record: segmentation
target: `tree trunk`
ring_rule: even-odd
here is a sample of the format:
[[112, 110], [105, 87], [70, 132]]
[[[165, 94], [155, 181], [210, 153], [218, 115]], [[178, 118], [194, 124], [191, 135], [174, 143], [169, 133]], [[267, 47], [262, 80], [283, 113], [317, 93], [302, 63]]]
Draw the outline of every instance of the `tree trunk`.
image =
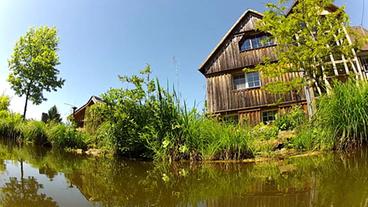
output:
[[23, 119], [24, 121], [26, 119], [26, 115], [28, 103], [29, 95], [29, 89], [28, 89], [26, 94], [25, 107], [24, 105]]

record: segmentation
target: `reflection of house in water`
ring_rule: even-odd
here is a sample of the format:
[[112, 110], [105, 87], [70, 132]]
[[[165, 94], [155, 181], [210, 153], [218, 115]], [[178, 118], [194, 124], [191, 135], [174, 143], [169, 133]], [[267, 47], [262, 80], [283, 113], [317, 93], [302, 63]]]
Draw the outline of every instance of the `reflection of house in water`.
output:
[[92, 96], [87, 102], [86, 104], [85, 104], [81, 107], [75, 110], [72, 115], [77, 125], [77, 127], [83, 128], [84, 126], [84, 122], [86, 110], [89, 107], [97, 103], [102, 103], [103, 101], [102, 99], [96, 96]]

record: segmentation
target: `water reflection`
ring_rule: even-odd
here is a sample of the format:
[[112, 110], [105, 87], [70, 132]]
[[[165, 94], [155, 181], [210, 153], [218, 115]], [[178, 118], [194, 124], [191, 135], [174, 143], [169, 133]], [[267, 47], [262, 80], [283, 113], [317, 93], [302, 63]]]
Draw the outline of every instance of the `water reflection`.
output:
[[[169, 166], [161, 165], [154, 165], [148, 162], [132, 162], [113, 159], [83, 157], [63, 152], [33, 148], [29, 147], [23, 148], [0, 144], [0, 184], [1, 190], [0, 197], [4, 206], [25, 206], [28, 201], [30, 206], [179, 206], [294, 206], [368, 206], [368, 154], [365, 150], [347, 155], [336, 155], [330, 154], [317, 157], [301, 158], [268, 163], [255, 164], [214, 164], [192, 165], [187, 162]], [[24, 170], [22, 163], [24, 159]]]
[[4, 207], [32, 207], [36, 206], [41, 207], [53, 207], [58, 206], [54, 200], [50, 197], [47, 197], [45, 193], [40, 193], [39, 190], [44, 187], [36, 181], [35, 177], [29, 177], [25, 179], [24, 178], [19, 181], [16, 177], [11, 177], [7, 183], [2, 187], [2, 192], [0, 200]]

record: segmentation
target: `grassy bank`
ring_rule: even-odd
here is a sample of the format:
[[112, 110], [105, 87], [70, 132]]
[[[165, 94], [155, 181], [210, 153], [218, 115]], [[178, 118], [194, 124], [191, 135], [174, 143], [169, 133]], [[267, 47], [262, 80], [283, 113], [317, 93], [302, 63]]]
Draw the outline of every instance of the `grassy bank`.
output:
[[318, 111], [309, 122], [300, 108], [296, 107], [284, 115], [278, 116], [276, 121], [269, 125], [260, 124], [253, 127], [208, 117], [194, 107], [188, 108], [185, 103], [180, 100], [174, 90], [163, 89], [157, 80], [150, 80], [150, 70], [148, 66], [140, 75], [128, 77], [119, 77], [126, 87], [111, 89], [102, 95], [104, 103], [96, 104], [87, 109], [84, 129], [76, 129], [73, 124], [58, 123], [51, 121], [46, 123], [38, 121], [23, 121], [20, 115], [8, 111], [5, 103], [0, 112], [0, 136], [15, 140], [19, 142], [59, 148], [80, 149], [86, 150], [93, 148], [101, 149], [128, 158], [139, 158], [166, 161], [191, 160], [195, 161], [208, 160], [239, 160], [261, 156], [272, 156], [282, 151], [299, 151], [345, 149], [362, 145], [367, 142], [368, 101], [368, 84], [364, 82], [358, 82], [350, 81], [344, 84], [336, 83], [332, 93], [318, 98]]
[[350, 80], [345, 83], [335, 83], [331, 94], [320, 97], [318, 101], [318, 111], [311, 121], [298, 127], [298, 136], [293, 140], [297, 148], [310, 150], [317, 149], [324, 149], [347, 150], [361, 146], [367, 143], [368, 139], [368, 83], [363, 81], [358, 81]]

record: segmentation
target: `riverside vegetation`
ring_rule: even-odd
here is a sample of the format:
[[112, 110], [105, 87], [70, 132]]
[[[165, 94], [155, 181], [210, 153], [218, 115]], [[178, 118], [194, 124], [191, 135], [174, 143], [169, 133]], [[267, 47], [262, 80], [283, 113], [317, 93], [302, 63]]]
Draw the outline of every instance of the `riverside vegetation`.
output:
[[[281, 151], [342, 150], [366, 144], [368, 137], [368, 131], [366, 123], [368, 119], [368, 82], [350, 80], [344, 84], [336, 82], [332, 93], [328, 95], [322, 95], [317, 102], [317, 112], [309, 121], [300, 107], [296, 107], [284, 115], [279, 115], [274, 123], [266, 125], [262, 123], [254, 127], [236, 123], [231, 121], [207, 116], [194, 107], [187, 107], [186, 102], [181, 102], [175, 90], [163, 89], [158, 80], [150, 79], [151, 70], [148, 65], [139, 75], [119, 77], [125, 87], [111, 89], [102, 95], [104, 103], [95, 104], [87, 109], [84, 129], [76, 129], [72, 121], [66, 124], [50, 119], [45, 121], [23, 120], [21, 115], [8, 111], [9, 99], [4, 96], [0, 98], [0, 136], [16, 140], [21, 143], [27, 143], [58, 148], [81, 149], [98, 148], [124, 157], [131, 158], [151, 159], [165, 161], [190, 160], [194, 161], [209, 160], [240, 160], [257, 156], [272, 156]], [[287, 129], [291, 133], [279, 133]]]

